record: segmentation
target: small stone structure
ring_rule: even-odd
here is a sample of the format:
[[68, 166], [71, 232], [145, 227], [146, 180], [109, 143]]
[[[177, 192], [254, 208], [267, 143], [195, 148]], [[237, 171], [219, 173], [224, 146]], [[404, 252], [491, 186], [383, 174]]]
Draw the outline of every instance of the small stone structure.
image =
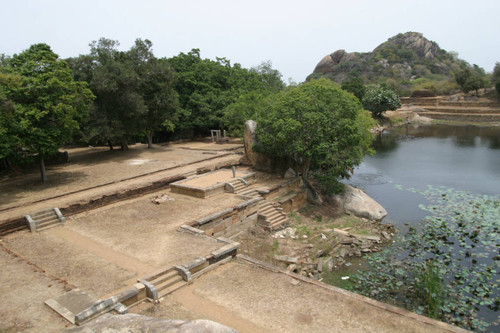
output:
[[25, 219], [29, 227], [31, 232], [40, 231], [44, 230], [60, 225], [64, 224], [65, 219], [58, 207], [49, 209], [25, 215]]
[[[199, 175], [170, 184], [170, 188], [173, 193], [176, 193], [193, 196], [199, 198], [207, 198], [225, 192], [226, 185], [232, 178], [232, 171], [229, 169], [222, 169], [210, 172]], [[248, 182], [252, 182], [255, 181], [255, 172], [237, 171], [236, 175], [240, 178]]]

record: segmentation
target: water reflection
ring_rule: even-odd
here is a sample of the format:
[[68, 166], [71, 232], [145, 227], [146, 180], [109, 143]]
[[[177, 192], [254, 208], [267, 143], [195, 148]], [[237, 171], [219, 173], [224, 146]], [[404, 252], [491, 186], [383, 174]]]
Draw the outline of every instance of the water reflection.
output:
[[413, 195], [404, 193], [394, 188], [395, 183], [407, 188], [425, 189], [427, 185], [442, 186], [464, 190], [479, 194], [500, 195], [500, 127], [448, 126], [436, 125], [434, 126], [410, 126], [389, 131], [377, 137], [373, 145], [377, 152], [373, 157], [366, 157], [362, 165], [355, 169], [354, 175], [348, 182], [363, 189], [371, 196], [385, 207], [389, 214], [387, 219], [396, 224], [420, 220], [422, 213], [417, 207], [422, 200]]

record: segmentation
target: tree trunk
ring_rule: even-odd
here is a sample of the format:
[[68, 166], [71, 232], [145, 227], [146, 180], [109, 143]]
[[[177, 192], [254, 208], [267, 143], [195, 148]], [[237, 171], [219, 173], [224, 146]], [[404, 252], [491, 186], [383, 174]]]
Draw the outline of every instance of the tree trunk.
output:
[[6, 157], [1, 159], [2, 169], [7, 170], [11, 170], [11, 165], [9, 159]]
[[46, 174], [46, 170], [43, 156], [41, 154], [40, 157], [40, 167], [41, 177], [42, 183], [44, 183], [48, 181], [47, 175]]
[[110, 151], [113, 151], [113, 145], [111, 141], [112, 140], [108, 140], [108, 145], [110, 149]]
[[123, 139], [121, 145], [121, 150], [124, 151], [128, 151], [129, 149], [128, 145], [127, 140]]
[[310, 162], [310, 157], [305, 157], [304, 159], [304, 163], [302, 173], [302, 178], [307, 180], [309, 171], [311, 160]]
[[148, 148], [153, 148], [152, 146], [152, 142], [153, 132], [146, 132], [146, 135], [148, 143]]

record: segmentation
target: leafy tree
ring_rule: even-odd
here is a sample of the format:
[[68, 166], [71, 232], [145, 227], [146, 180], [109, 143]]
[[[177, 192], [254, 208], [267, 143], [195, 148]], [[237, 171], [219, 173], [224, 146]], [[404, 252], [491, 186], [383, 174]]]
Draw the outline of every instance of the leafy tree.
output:
[[89, 106], [93, 96], [86, 83], [74, 80], [70, 69], [67, 63], [59, 58], [46, 44], [35, 44], [25, 51], [12, 57], [8, 63], [7, 71], [20, 77], [21, 81], [18, 87], [14, 87], [8, 94], [9, 99], [13, 101], [14, 105], [12, 112], [11, 121], [16, 124], [17, 137], [24, 151], [30, 154], [35, 154], [39, 157], [40, 163], [41, 178], [43, 182], [47, 181], [44, 158], [55, 153], [61, 145], [70, 140], [73, 132], [79, 128], [79, 123], [87, 116]]
[[140, 73], [140, 93], [143, 99], [146, 109], [141, 125], [147, 138], [148, 144], [148, 148], [152, 148], [152, 138], [154, 133], [158, 130], [163, 128], [169, 131], [173, 131], [179, 118], [178, 95], [174, 88], [176, 80], [176, 76], [173, 70], [169, 64], [165, 59], [158, 59], [151, 57], [146, 62], [143, 69]]
[[494, 84], [498, 82], [500, 82], [500, 62], [496, 62], [491, 78], [491, 82]]
[[181, 53], [177, 56], [168, 59], [169, 63], [173, 66], [178, 75], [176, 89], [179, 95], [179, 102], [184, 114], [181, 118], [181, 128], [192, 128], [199, 133], [205, 133], [214, 128], [220, 128], [226, 125], [233, 129], [242, 128], [243, 123], [228, 124], [227, 121], [234, 118], [236, 106], [231, 107], [230, 116], [225, 117], [226, 109], [231, 104], [236, 102], [241, 105], [243, 101], [238, 97], [256, 91], [260, 93], [278, 91], [284, 87], [279, 71], [272, 69], [270, 62], [264, 62], [259, 66], [250, 70], [243, 68], [238, 64], [231, 65], [229, 60], [222, 58], [216, 58], [216, 61], [201, 58], [200, 49], [193, 49], [187, 54]]
[[162, 128], [172, 131], [178, 118], [178, 98], [174, 88], [176, 76], [173, 70], [166, 60], [156, 58], [152, 51], [152, 43], [148, 40], [137, 39], [134, 45], [129, 51], [123, 52], [117, 50], [119, 42], [103, 38], [92, 43], [90, 54], [68, 60], [74, 70], [75, 78], [81, 78], [87, 81], [97, 97], [96, 102], [90, 113], [90, 118], [85, 130], [87, 141], [107, 141], [112, 150], [114, 142], [120, 142], [123, 150], [128, 149], [128, 140], [143, 134], [147, 135], [148, 147], [152, 147], [152, 139], [154, 132]]
[[240, 95], [235, 102], [227, 106], [224, 110], [223, 120], [228, 129], [230, 134], [234, 136], [242, 136], [245, 121], [252, 119], [256, 119], [265, 108], [267, 104], [266, 99], [269, 94], [261, 91], [253, 91], [246, 94]]
[[223, 123], [228, 129], [231, 135], [239, 136], [243, 135], [244, 124], [246, 120], [253, 119], [257, 119], [258, 115], [263, 112], [267, 104], [266, 99], [271, 95], [284, 89], [285, 86], [283, 82], [281, 73], [277, 70], [272, 68], [272, 63], [269, 61], [261, 63], [259, 66], [253, 68], [248, 72], [243, 72], [239, 85], [239, 95], [234, 102], [230, 104], [223, 109]]
[[500, 62], [496, 62], [491, 78], [491, 83], [494, 85], [497, 92], [498, 97], [500, 100]]
[[340, 192], [342, 187], [338, 182], [340, 178], [349, 177], [349, 171], [361, 162], [365, 153], [371, 151], [370, 145], [372, 137], [368, 129], [375, 125], [368, 112], [364, 111], [357, 98], [344, 91], [336, 84], [327, 79], [320, 79], [307, 82], [285, 90], [273, 97], [266, 110], [258, 120], [257, 134], [259, 141], [258, 150], [270, 156], [288, 158], [302, 166], [302, 177], [306, 182], [312, 178], [317, 180], [322, 190], [326, 193]]
[[362, 79], [358, 77], [355, 77], [348, 81], [344, 81], [341, 85], [342, 89], [352, 93], [353, 94], [361, 101], [363, 98], [366, 91], [366, 87], [365, 87]]
[[396, 93], [391, 90], [387, 87], [383, 85], [376, 85], [378, 86], [373, 86], [367, 89], [362, 101], [363, 105], [366, 109], [371, 111], [375, 116], [380, 116], [384, 112], [388, 110], [395, 110], [401, 106], [400, 100]]
[[460, 71], [455, 74], [455, 79], [457, 83], [460, 87], [463, 92], [467, 93], [475, 89], [477, 94], [479, 89], [484, 87], [485, 85], [483, 78], [485, 74], [483, 69], [475, 65], [472, 69], [468, 67]]
[[14, 105], [12, 100], [10, 100], [10, 95], [13, 90], [18, 89], [21, 83], [21, 79], [19, 76], [0, 72], [0, 160], [6, 169], [10, 167], [9, 157], [13, 156], [20, 141], [17, 128], [18, 126], [14, 119]]
[[283, 82], [282, 78], [282, 74], [276, 69], [272, 68], [272, 62], [268, 60], [263, 62], [259, 65], [250, 69], [250, 73], [254, 72], [258, 74], [259, 79], [263, 84], [261, 88], [263, 90], [273, 92], [278, 92], [285, 88], [285, 84]]

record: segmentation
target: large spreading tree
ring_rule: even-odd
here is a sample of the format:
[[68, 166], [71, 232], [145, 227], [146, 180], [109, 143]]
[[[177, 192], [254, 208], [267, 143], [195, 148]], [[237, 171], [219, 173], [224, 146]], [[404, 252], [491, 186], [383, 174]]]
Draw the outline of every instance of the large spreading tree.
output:
[[329, 194], [342, 191], [343, 187], [338, 180], [348, 177], [355, 166], [360, 164], [365, 154], [372, 151], [370, 145], [373, 137], [369, 129], [375, 125], [369, 112], [365, 111], [357, 98], [341, 89], [339, 85], [327, 79], [320, 79], [307, 82], [287, 89], [272, 98], [267, 110], [258, 120], [257, 135], [259, 143], [258, 150], [270, 156], [286, 158], [292, 160], [302, 168], [301, 173], [303, 178], [306, 182], [312, 179], [316, 180], [322, 191]]
[[7, 85], [3, 92], [4, 98], [10, 101], [11, 105], [6, 107], [2, 107], [3, 119], [8, 119], [11, 131], [9, 139], [15, 140], [18, 150], [26, 154], [39, 156], [41, 177], [43, 182], [47, 181], [44, 159], [54, 154], [62, 144], [69, 142], [73, 134], [79, 127], [79, 123], [86, 117], [93, 94], [87, 87], [87, 83], [74, 80], [71, 70], [66, 62], [58, 57], [47, 44], [35, 44], [25, 51], [10, 58], [2, 68], [4, 74], [18, 77], [20, 81], [15, 84]]
[[111, 150], [114, 142], [119, 142], [123, 150], [128, 150], [128, 141], [144, 134], [148, 141], [148, 146], [151, 147], [153, 134], [160, 129], [171, 131], [176, 127], [179, 114], [178, 96], [174, 88], [177, 76], [168, 62], [164, 59], [159, 59], [154, 56], [152, 49], [152, 41], [137, 39], [133, 47], [127, 51], [118, 51], [118, 41], [102, 38], [91, 43], [91, 51], [89, 55], [83, 55], [68, 60], [74, 71], [75, 78], [86, 80], [97, 97], [90, 114], [89, 122], [85, 124], [85, 140], [91, 142], [107, 142]]

